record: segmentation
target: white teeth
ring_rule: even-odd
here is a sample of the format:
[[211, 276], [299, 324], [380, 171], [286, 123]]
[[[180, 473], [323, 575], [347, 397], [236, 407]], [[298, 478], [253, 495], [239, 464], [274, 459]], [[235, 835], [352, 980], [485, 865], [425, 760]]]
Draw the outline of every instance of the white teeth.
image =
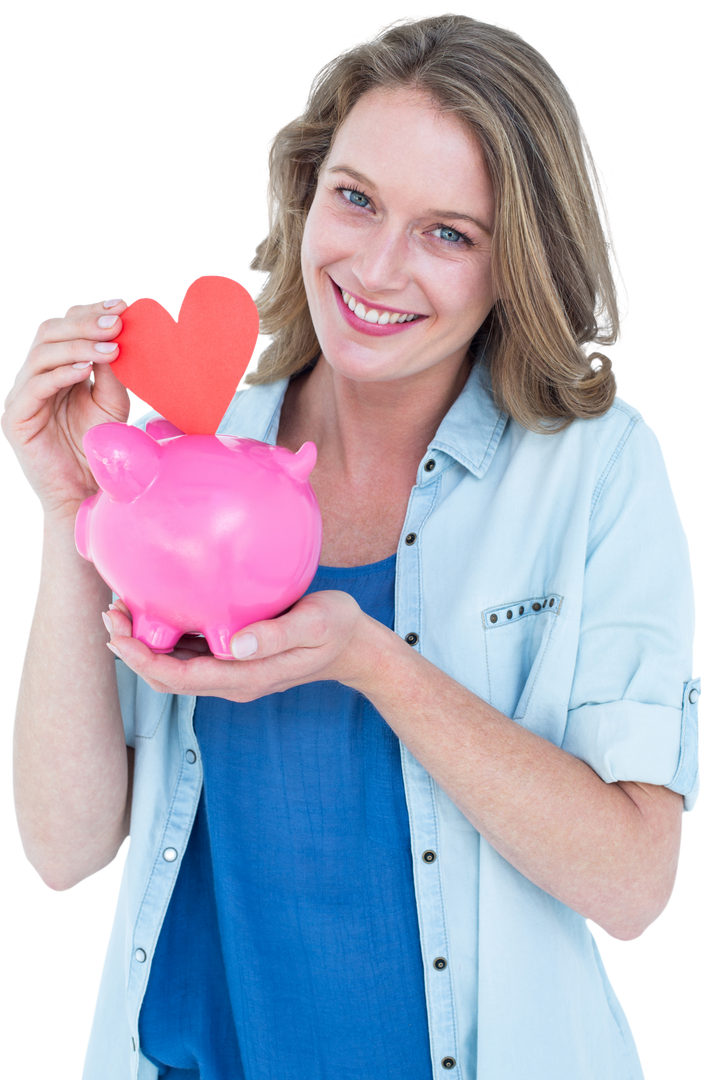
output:
[[367, 310], [364, 304], [345, 291], [341, 290], [344, 302], [357, 317], [368, 323], [382, 325], [410, 322], [421, 317], [417, 314], [402, 314], [385, 310], [381, 312], [373, 308]]

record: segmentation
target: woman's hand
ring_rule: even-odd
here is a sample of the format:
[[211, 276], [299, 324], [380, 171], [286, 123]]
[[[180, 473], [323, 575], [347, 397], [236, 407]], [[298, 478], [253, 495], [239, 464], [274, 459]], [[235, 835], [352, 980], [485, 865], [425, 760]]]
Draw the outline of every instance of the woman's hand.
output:
[[2, 428], [11, 444], [30, 483], [37, 493], [47, 513], [74, 514], [83, 499], [96, 492], [97, 487], [82, 449], [82, 438], [88, 429], [100, 423], [128, 420], [129, 401], [126, 389], [112, 373], [109, 365], [119, 354], [119, 347], [112, 342], [122, 329], [121, 315], [127, 306], [123, 300], [71, 307], [64, 318], [49, 319], [40, 326], [26, 360], [5, 403]]
[[157, 654], [131, 636], [129, 612], [123, 603], [111, 606], [104, 620], [111, 636], [110, 648], [156, 691], [203, 696], [216, 696], [238, 702], [245, 702], [304, 683], [321, 680], [335, 680], [362, 690], [371, 686], [380, 654], [382, 634], [396, 637], [392, 632], [365, 614], [349, 594], [339, 591], [324, 591], [306, 595], [287, 612], [275, 619], [255, 622], [232, 637], [232, 662], [216, 659], [211, 655], [204, 638], [185, 635], [171, 654]]

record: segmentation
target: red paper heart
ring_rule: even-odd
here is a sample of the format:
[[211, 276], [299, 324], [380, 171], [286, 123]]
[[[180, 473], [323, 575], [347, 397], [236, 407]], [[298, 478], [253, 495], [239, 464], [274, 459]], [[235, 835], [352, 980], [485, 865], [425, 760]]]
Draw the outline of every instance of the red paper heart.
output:
[[215, 434], [250, 359], [258, 336], [258, 314], [254, 301], [241, 285], [225, 277], [210, 276], [197, 279], [187, 291], [176, 322], [160, 304], [151, 299], [139, 299], [122, 313], [123, 329], [116, 340], [121, 352], [110, 368], [123, 384], [187, 434]]

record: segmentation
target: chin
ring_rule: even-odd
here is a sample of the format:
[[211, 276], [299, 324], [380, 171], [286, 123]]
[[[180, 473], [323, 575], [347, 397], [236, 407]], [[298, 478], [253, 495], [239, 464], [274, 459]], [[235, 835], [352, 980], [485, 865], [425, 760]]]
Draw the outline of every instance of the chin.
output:
[[332, 339], [320, 340], [321, 351], [328, 366], [339, 376], [361, 382], [376, 382], [393, 380], [414, 373], [407, 370], [406, 357], [404, 364], [399, 357], [382, 355], [383, 350], [366, 346], [345, 340]]

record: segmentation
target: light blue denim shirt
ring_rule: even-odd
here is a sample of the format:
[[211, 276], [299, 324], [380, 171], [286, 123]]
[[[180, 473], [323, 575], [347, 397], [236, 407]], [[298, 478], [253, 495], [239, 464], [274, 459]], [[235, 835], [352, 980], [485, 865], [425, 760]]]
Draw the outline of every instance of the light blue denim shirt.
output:
[[[576, 422], [560, 434], [527, 432], [495, 407], [485, 368], [478, 364], [421, 460], [397, 553], [395, 627], [399, 635], [417, 634], [416, 648], [433, 663], [514, 720], [588, 763], [604, 781], [631, 780], [663, 785], [683, 794], [690, 809], [697, 790], [697, 682], [690, 681], [693, 610], [687, 548], [657, 442], [636, 411], [619, 401], [600, 419]], [[402, 762], [410, 825], [434, 1079], [477, 1080], [640, 1080], [642, 1075], [632, 1038], [584, 919], [525, 878], [484, 840], [404, 746]], [[137, 748], [130, 845], [83, 1080], [155, 1080], [157, 1071], [138, 1050], [138, 1016], [156, 943], [196, 811], [203, 778], [193, 727], [195, 698], [158, 694], [116, 661], [127, 743]], [[237, 393], [220, 431], [274, 443], [287, 380]], [[432, 966], [438, 956], [449, 960], [443, 971]]]

